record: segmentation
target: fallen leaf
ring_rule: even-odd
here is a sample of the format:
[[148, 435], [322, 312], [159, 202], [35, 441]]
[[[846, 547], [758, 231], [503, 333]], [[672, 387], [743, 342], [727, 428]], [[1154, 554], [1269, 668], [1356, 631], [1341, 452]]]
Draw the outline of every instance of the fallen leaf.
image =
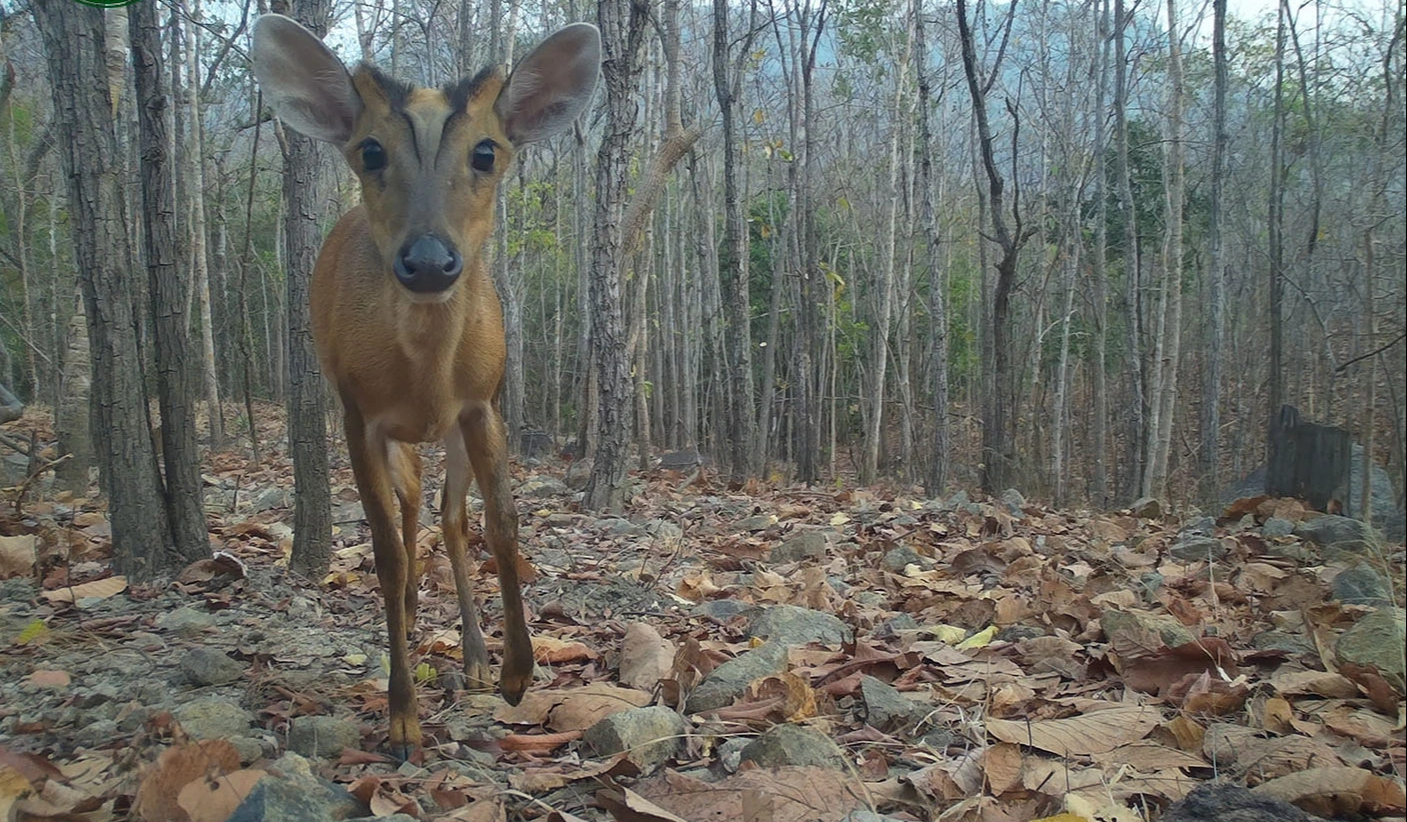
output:
[[71, 603], [86, 599], [105, 599], [115, 595], [126, 589], [128, 580], [123, 576], [114, 576], [81, 584], [42, 592], [42, 596], [51, 603]]
[[32, 573], [37, 559], [37, 538], [33, 533], [15, 536], [0, 536], [0, 579], [28, 575]]
[[189, 816], [190, 822], [225, 822], [248, 796], [256, 784], [266, 773], [262, 770], [253, 769], [235, 771], [217, 778], [213, 781], [201, 778], [194, 779], [181, 789], [177, 796], [177, 804]]
[[624, 685], [645, 690], [653, 690], [660, 680], [668, 678], [672, 669], [676, 649], [670, 641], [664, 638], [652, 627], [647, 624], [636, 622], [627, 626], [621, 645], [619, 681]]
[[1110, 708], [1062, 719], [1025, 722], [988, 718], [985, 723], [987, 732], [1000, 741], [1033, 747], [1061, 756], [1097, 754], [1107, 752], [1121, 745], [1141, 739], [1160, 723], [1162, 717], [1157, 709], [1149, 706], [1116, 705]]
[[179, 803], [179, 794], [186, 785], [195, 780], [232, 772], [239, 768], [239, 757], [235, 748], [226, 740], [212, 739], [168, 748], [146, 772], [139, 785], [132, 806], [134, 815], [145, 822], [188, 822], [189, 816]]

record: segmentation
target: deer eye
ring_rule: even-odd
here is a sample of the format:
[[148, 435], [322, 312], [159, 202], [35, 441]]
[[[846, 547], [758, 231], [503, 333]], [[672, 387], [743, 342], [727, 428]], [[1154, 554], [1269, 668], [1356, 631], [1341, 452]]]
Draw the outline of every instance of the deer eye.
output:
[[373, 172], [383, 170], [387, 163], [386, 151], [377, 141], [368, 139], [361, 147], [361, 157], [364, 170], [368, 172]]
[[495, 147], [493, 141], [483, 140], [476, 145], [471, 154], [471, 166], [476, 170], [482, 172], [489, 172], [493, 170], [495, 158]]

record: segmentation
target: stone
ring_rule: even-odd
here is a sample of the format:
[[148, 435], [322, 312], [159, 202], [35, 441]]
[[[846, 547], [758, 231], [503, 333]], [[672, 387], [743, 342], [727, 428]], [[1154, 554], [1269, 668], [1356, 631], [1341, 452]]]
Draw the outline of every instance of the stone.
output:
[[279, 508], [287, 508], [293, 506], [292, 492], [275, 486], [267, 488], [258, 494], [254, 499], [253, 508], [255, 512], [261, 512]]
[[1022, 494], [1014, 488], [1009, 488], [1002, 492], [1000, 499], [1007, 507], [1013, 515], [1020, 516], [1024, 514], [1024, 509], [1027, 503]]
[[1311, 816], [1285, 800], [1228, 783], [1207, 783], [1197, 787], [1185, 797], [1169, 807], [1160, 818], [1165, 822], [1322, 822], [1319, 817]]
[[770, 554], [770, 560], [775, 564], [783, 564], [808, 560], [825, 560], [829, 553], [829, 543], [824, 533], [817, 530], [804, 530], [795, 533], [779, 544], [773, 547]]
[[1336, 575], [1332, 583], [1333, 597], [1346, 605], [1365, 605], [1377, 607], [1391, 606], [1393, 604], [1391, 582], [1377, 570], [1369, 565], [1361, 563], [1350, 566]]
[[324, 716], [305, 716], [293, 718], [290, 728], [287, 743], [289, 750], [308, 758], [329, 758], [337, 756], [346, 748], [358, 748], [360, 743], [360, 732], [356, 724], [346, 720]]
[[530, 499], [542, 499], [567, 495], [572, 492], [565, 483], [553, 477], [547, 476], [536, 476], [529, 478], [519, 485], [516, 492], [519, 497]]
[[295, 753], [287, 753], [269, 767], [269, 773], [259, 781], [226, 822], [343, 822], [368, 816], [370, 810], [345, 789], [312, 774], [307, 762]]
[[1188, 522], [1179, 531], [1178, 538], [1181, 539], [1194, 535], [1206, 537], [1210, 537], [1215, 536], [1216, 526], [1215, 520], [1208, 516], [1202, 516]]
[[789, 646], [800, 646], [815, 642], [828, 645], [839, 645], [851, 640], [853, 635], [849, 627], [832, 614], [790, 605], [774, 605], [757, 608], [749, 617], [748, 637], [771, 640]]
[[1151, 497], [1142, 497], [1134, 502], [1130, 509], [1130, 513], [1136, 517], [1146, 519], [1157, 519], [1161, 518], [1163, 513], [1161, 503], [1158, 499]]
[[694, 609], [695, 613], [721, 623], [729, 620], [755, 607], [750, 604], [731, 599], [718, 599], [703, 602]]
[[1196, 561], [1217, 561], [1223, 559], [1228, 553], [1226, 546], [1218, 539], [1200, 536], [1190, 536], [1181, 540], [1169, 548], [1169, 554], [1178, 559], [1191, 562]]
[[928, 707], [906, 697], [891, 685], [867, 674], [860, 681], [860, 695], [866, 714], [866, 724], [885, 733], [894, 733], [908, 730], [928, 713]]
[[749, 743], [742, 751], [741, 760], [752, 762], [761, 767], [772, 768], [787, 766], [811, 766], [843, 770], [847, 765], [844, 753], [826, 734], [809, 727], [793, 724], [781, 724], [773, 727]]
[[584, 489], [589, 481], [592, 470], [592, 460], [588, 458], [574, 461], [570, 464], [564, 476], [563, 481], [566, 486], [574, 491], [579, 491]]
[[1293, 521], [1278, 517], [1269, 517], [1261, 528], [1261, 535], [1268, 539], [1272, 539], [1289, 536], [1294, 533], [1296, 525]]
[[744, 518], [734, 523], [734, 529], [738, 531], [744, 531], [753, 532], [766, 530], [776, 524], [778, 520], [774, 515], [768, 514], [762, 514]]
[[652, 773], [683, 751], [687, 737], [688, 723], [672, 709], [660, 705], [622, 711], [604, 718], [586, 730], [583, 739], [597, 754], [606, 757], [621, 753], [644, 774]]
[[1132, 632], [1149, 632], [1159, 635], [1166, 647], [1178, 647], [1192, 642], [1196, 639], [1185, 626], [1172, 616], [1154, 614], [1142, 611], [1122, 610], [1110, 610], [1103, 614], [1100, 621], [1106, 636], [1112, 645], [1116, 642], [1115, 638], [1120, 634]]
[[235, 703], [216, 697], [207, 697], [187, 703], [176, 708], [173, 714], [185, 732], [195, 739], [220, 739], [248, 735], [253, 718], [252, 714]]
[[208, 686], [228, 684], [241, 678], [245, 671], [245, 666], [221, 651], [205, 648], [196, 648], [186, 653], [180, 663], [181, 670], [192, 683], [198, 686]]
[[742, 695], [750, 683], [759, 678], [779, 674], [787, 669], [787, 650], [785, 645], [777, 642], [766, 642], [715, 668], [690, 695], [686, 707], [688, 713], [697, 713], [715, 710], [732, 704], [735, 698]]
[[216, 621], [215, 615], [206, 611], [187, 606], [183, 606], [160, 616], [155, 623], [156, 627], [160, 629], [183, 635], [192, 635], [197, 634], [207, 628], [215, 627]]
[[1404, 662], [1404, 646], [1407, 642], [1407, 611], [1396, 607], [1377, 610], [1366, 615], [1342, 634], [1335, 643], [1335, 652], [1340, 662], [1350, 662], [1373, 667], [1400, 693], [1407, 689], [1407, 666]]
[[931, 558], [925, 557], [908, 545], [899, 545], [884, 554], [881, 560], [881, 565], [885, 570], [901, 575], [909, 565], [915, 565], [924, 570], [931, 570], [936, 564]]
[[1295, 530], [1295, 534], [1322, 547], [1355, 552], [1365, 551], [1375, 545], [1375, 539], [1369, 527], [1359, 520], [1333, 515], [1325, 515], [1307, 519], [1300, 523]]

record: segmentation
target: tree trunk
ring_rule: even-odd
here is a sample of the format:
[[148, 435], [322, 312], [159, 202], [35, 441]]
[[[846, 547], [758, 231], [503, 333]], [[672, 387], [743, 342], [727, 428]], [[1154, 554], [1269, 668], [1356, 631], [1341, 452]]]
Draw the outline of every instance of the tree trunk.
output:
[[1141, 272], [1136, 206], [1133, 196], [1129, 152], [1129, 131], [1127, 114], [1129, 95], [1127, 75], [1128, 53], [1125, 43], [1125, 35], [1132, 18], [1132, 11], [1125, 13], [1123, 0], [1115, 0], [1114, 41], [1115, 90], [1114, 99], [1116, 155], [1119, 199], [1124, 218], [1124, 246], [1123, 250], [1126, 304], [1128, 391], [1124, 405], [1127, 425], [1124, 493], [1130, 500], [1138, 495], [1142, 481], [1145, 456], [1144, 446], [1146, 405], [1144, 388], [1140, 270]]
[[156, 376], [161, 414], [161, 456], [165, 469], [165, 500], [177, 553], [188, 563], [210, 555], [209, 537], [203, 510], [203, 493], [196, 436], [195, 409], [196, 388], [191, 365], [196, 361], [183, 314], [184, 288], [180, 271], [175, 262], [175, 222], [176, 199], [168, 146], [166, 109], [173, 102], [164, 89], [160, 28], [153, 5], [141, 2], [130, 9], [130, 38], [139, 116], [144, 240], [155, 347]]
[[[1270, 186], [1268, 215], [1269, 299], [1270, 328], [1268, 389], [1269, 401], [1269, 436], [1267, 440], [1267, 464], [1275, 464], [1278, 459], [1278, 438], [1274, 436], [1277, 419], [1284, 401], [1283, 376], [1283, 252], [1284, 164], [1283, 135], [1285, 116], [1283, 97], [1283, 86], [1286, 9], [1283, 2], [1278, 5], [1275, 54], [1275, 79], [1270, 158]], [[1271, 477], [1267, 471], [1267, 483]]]
[[1213, 113], [1213, 151], [1208, 222], [1209, 268], [1207, 274], [1207, 311], [1209, 322], [1201, 413], [1201, 443], [1199, 467], [1202, 480], [1201, 500], [1209, 504], [1217, 502], [1220, 488], [1220, 431], [1223, 361], [1223, 340], [1225, 333], [1225, 305], [1224, 288], [1226, 267], [1223, 234], [1223, 198], [1228, 140], [1226, 121], [1227, 64], [1225, 34], [1227, 11], [1227, 0], [1213, 0], [1213, 50], [1214, 72]]
[[200, 98], [199, 45], [196, 20], [199, 13], [199, 5], [185, 4], [189, 18], [185, 23], [186, 47], [186, 88], [189, 131], [189, 147], [187, 154], [189, 169], [189, 237], [195, 289], [199, 307], [201, 327], [201, 357], [211, 450], [217, 450], [223, 446], [225, 436], [214, 344], [214, 333], [211, 300], [207, 223], [205, 213], [205, 184], [203, 138]]
[[1091, 424], [1093, 468], [1090, 492], [1095, 510], [1106, 510], [1110, 504], [1108, 473], [1108, 436], [1107, 331], [1108, 327], [1107, 240], [1107, 172], [1105, 158], [1107, 139], [1106, 128], [1109, 1], [1103, 0], [1097, 28], [1100, 35], [1097, 56], [1093, 69], [1096, 91], [1091, 114], [1095, 131], [1093, 152], [1094, 168], [1094, 244], [1091, 267], [1095, 327], [1093, 332], [1094, 358], [1092, 387], [1093, 397], [1093, 417]]
[[81, 497], [87, 494], [94, 458], [91, 430], [91, 359], [85, 312], [81, 299], [68, 323], [68, 345], [63, 360], [62, 394], [55, 408], [55, 425], [61, 451], [70, 456], [56, 467], [56, 478], [59, 486]]
[[627, 191], [630, 148], [638, 128], [638, 113], [634, 95], [641, 66], [640, 53], [648, 9], [636, 0], [598, 0], [598, 17], [603, 39], [602, 77], [606, 90], [607, 119], [597, 161], [595, 225], [593, 229], [590, 292], [592, 311], [592, 348], [596, 361], [600, 414], [592, 473], [585, 490], [584, 507], [597, 511], [619, 511], [623, 504], [633, 402], [625, 345], [621, 297], [621, 273], [624, 262], [621, 226]]
[[[290, 568], [317, 579], [329, 565], [331, 545], [331, 513], [326, 415], [326, 392], [311, 334], [309, 291], [313, 269], [322, 240], [319, 222], [324, 202], [318, 169], [320, 149], [312, 139], [284, 128], [283, 139], [284, 254], [286, 270], [287, 409], [289, 449], [293, 457], [295, 485], [294, 542]], [[295, 0], [292, 10], [280, 0], [272, 4], [273, 10], [291, 15], [317, 35], [324, 36], [330, 18], [331, 0]]]
[[732, 399], [728, 409], [728, 433], [730, 452], [730, 483], [740, 484], [755, 471], [754, 450], [756, 431], [753, 397], [754, 393], [751, 352], [751, 309], [749, 293], [748, 240], [744, 197], [739, 184], [741, 145], [737, 135], [737, 90], [740, 84], [731, 75], [727, 0], [713, 0], [713, 78], [715, 94], [721, 111], [724, 165], [724, 234], [719, 256], [719, 271], [725, 296], [728, 328], [727, 345], [728, 368]]
[[93, 369], [92, 425], [101, 435], [98, 453], [101, 483], [108, 495], [114, 559], [118, 571], [143, 580], [172, 565], [170, 525], [162, 501], [162, 488], [153, 446], [138, 344], [138, 325], [132, 297], [138, 290], [130, 276], [128, 240], [120, 216], [121, 191], [115, 165], [94, 160], [118, 157], [113, 115], [106, 82], [94, 83], [92, 78], [105, 76], [103, 11], [64, 0], [37, 0], [31, 6], [43, 38], [54, 109], [59, 119], [59, 149], [66, 178], [75, 260], [84, 297]]

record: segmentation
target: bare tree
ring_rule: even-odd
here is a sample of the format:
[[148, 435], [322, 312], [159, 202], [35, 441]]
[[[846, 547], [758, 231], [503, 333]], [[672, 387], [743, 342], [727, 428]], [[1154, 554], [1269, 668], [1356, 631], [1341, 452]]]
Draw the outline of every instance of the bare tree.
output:
[[1225, 285], [1226, 253], [1223, 238], [1223, 197], [1228, 139], [1226, 119], [1227, 64], [1225, 35], [1227, 11], [1227, 0], [1213, 0], [1213, 58], [1214, 64], [1212, 164], [1209, 203], [1207, 294], [1206, 311], [1209, 321], [1201, 415], [1201, 444], [1199, 465], [1202, 478], [1201, 498], [1207, 502], [1215, 501], [1219, 492], [1220, 439], [1223, 360], [1222, 350], [1225, 324]]

